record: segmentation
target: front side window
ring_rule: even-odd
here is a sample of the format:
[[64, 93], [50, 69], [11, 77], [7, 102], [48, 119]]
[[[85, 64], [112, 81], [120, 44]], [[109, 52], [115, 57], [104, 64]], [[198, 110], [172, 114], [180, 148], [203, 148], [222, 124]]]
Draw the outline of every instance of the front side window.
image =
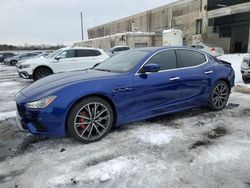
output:
[[61, 59], [70, 58], [74, 58], [75, 57], [75, 53], [74, 50], [67, 50], [63, 52], [56, 57], [59, 57]]
[[168, 70], [177, 68], [177, 64], [175, 51], [173, 50], [165, 50], [167, 51], [163, 51], [156, 54], [152, 57], [151, 57], [147, 63], [148, 64], [156, 64], [160, 65], [160, 70]]
[[190, 50], [180, 49], [182, 50], [178, 50], [178, 52], [182, 61], [183, 68], [184, 67], [188, 67], [197, 66], [206, 62], [206, 58], [205, 55], [199, 52], [194, 51]]

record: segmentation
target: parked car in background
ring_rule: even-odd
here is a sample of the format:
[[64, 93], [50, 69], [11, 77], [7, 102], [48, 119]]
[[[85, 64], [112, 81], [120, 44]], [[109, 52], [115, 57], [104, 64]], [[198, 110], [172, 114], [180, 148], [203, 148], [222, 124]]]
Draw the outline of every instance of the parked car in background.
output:
[[4, 62], [4, 59], [9, 58], [15, 56], [15, 54], [10, 52], [1, 52], [0, 55], [0, 62]]
[[123, 51], [129, 50], [132, 48], [128, 46], [116, 46], [108, 50], [108, 54], [109, 56], [113, 56], [113, 55]]
[[243, 60], [241, 66], [241, 70], [242, 78], [245, 84], [246, 83], [250, 83], [250, 54], [246, 55], [248, 56], [243, 57]]
[[17, 105], [17, 124], [20, 129], [27, 130], [36, 135], [51, 136], [64, 136], [68, 133], [77, 140], [86, 143], [98, 141], [108, 134], [112, 127], [169, 113], [177, 112], [197, 107], [209, 107], [209, 109], [216, 111], [221, 110], [226, 106], [230, 93], [230, 91], [234, 84], [235, 73], [230, 64], [219, 60], [206, 53], [191, 48], [183, 47], [163, 47], [159, 48], [144, 48], [136, 49], [120, 53], [108, 59], [94, 68], [83, 71], [70, 72], [52, 75], [37, 81], [20, 91], [15, 98]]
[[17, 64], [16, 65], [17, 68], [20, 68], [21, 64], [28, 60], [30, 60], [36, 58], [43, 58], [50, 54], [52, 52], [42, 52], [42, 53], [28, 59], [19, 60]]
[[27, 60], [21, 64], [18, 70], [20, 77], [27, 79], [32, 79], [37, 80], [54, 73], [64, 72], [71, 71], [80, 70], [84, 69], [91, 68], [98, 63], [100, 63], [110, 57], [101, 49], [82, 47], [66, 47], [68, 48], [63, 48], [55, 51], [44, 58], [38, 58]]
[[4, 64], [7, 65], [14, 66], [19, 62], [17, 61], [28, 59], [38, 55], [39, 54], [43, 53], [41, 52], [30, 52], [28, 53], [24, 53], [8, 58], [4, 60]]
[[215, 47], [217, 46], [210, 44], [206, 44], [200, 43], [202, 44], [197, 44], [190, 46], [196, 49], [198, 49], [206, 52], [213, 56], [218, 57], [216, 56], [220, 56], [224, 54], [224, 52], [223, 48], [219, 47]]

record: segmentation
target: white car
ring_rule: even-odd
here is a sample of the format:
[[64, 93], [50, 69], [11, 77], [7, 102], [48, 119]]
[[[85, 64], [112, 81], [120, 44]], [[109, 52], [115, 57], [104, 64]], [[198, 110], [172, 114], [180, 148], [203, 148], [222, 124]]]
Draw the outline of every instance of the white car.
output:
[[189, 47], [191, 47], [207, 52], [209, 54], [218, 57], [216, 56], [220, 56], [224, 54], [224, 52], [223, 48], [219, 47], [215, 47], [215, 45], [210, 44], [206, 44], [200, 43], [202, 44], [196, 44]]
[[19, 76], [25, 79], [32, 79], [37, 80], [44, 77], [54, 73], [65, 72], [70, 71], [81, 70], [91, 68], [96, 64], [102, 62], [110, 57], [101, 49], [94, 48], [78, 47], [68, 47], [66, 48], [62, 48], [53, 52], [47, 56], [43, 58], [38, 58], [27, 60], [19, 65], [18, 70]]
[[249, 54], [244, 57], [243, 58], [241, 66], [241, 70], [242, 78], [245, 84], [246, 82], [246, 84], [250, 83], [250, 54]]

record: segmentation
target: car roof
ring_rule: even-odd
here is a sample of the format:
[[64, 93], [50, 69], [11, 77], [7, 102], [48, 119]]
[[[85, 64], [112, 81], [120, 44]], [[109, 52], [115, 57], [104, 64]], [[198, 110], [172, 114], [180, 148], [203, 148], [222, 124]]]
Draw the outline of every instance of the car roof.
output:
[[195, 50], [195, 49], [190, 47], [184, 46], [164, 46], [162, 47], [151, 47], [137, 48], [133, 50], [137, 50], [146, 51], [155, 52], [160, 50], [169, 49], [178, 49], [176, 48], [181, 49], [190, 49]]
[[85, 47], [73, 46], [75, 47], [68, 47], [68, 49], [79, 49], [92, 50], [103, 50], [99, 48]]

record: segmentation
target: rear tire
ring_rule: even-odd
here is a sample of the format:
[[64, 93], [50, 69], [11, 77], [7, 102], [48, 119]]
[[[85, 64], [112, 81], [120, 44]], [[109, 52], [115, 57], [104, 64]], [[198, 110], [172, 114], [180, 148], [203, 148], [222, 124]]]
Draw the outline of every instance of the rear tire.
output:
[[216, 82], [213, 87], [210, 93], [208, 106], [210, 110], [214, 111], [218, 111], [224, 109], [226, 105], [230, 94], [230, 89], [227, 83], [226, 82], [221, 80], [221, 81]]
[[112, 109], [109, 103], [103, 99], [99, 97], [87, 97], [76, 104], [71, 110], [68, 115], [67, 124], [68, 131], [70, 136], [79, 141], [86, 144], [98, 141], [100, 140], [108, 134], [113, 124], [114, 120], [114, 114]]
[[33, 75], [33, 77], [35, 81], [45, 77], [54, 73], [48, 68], [44, 67], [39, 67], [41, 68], [36, 69]]

